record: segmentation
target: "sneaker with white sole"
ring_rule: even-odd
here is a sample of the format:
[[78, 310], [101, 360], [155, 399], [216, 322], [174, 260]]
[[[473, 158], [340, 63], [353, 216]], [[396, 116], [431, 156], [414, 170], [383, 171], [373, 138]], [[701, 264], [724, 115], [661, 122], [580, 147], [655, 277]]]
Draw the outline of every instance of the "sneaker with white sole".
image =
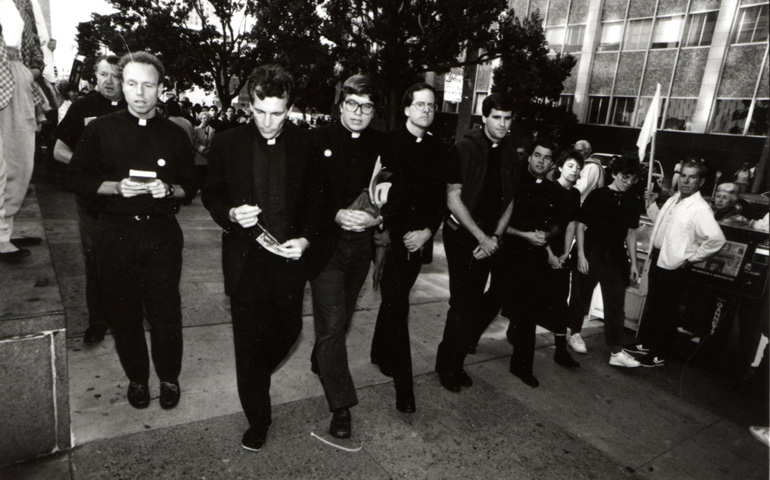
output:
[[640, 362], [635, 359], [630, 355], [624, 351], [617, 353], [612, 353], [609, 362], [610, 366], [615, 366], [629, 368], [635, 368], [641, 366]]
[[648, 355], [640, 360], [641, 366], [651, 368], [657, 367], [661, 367], [665, 366], [665, 359], [659, 356], [655, 355]]
[[646, 355], [649, 353], [650, 349], [642, 344], [628, 344], [623, 346], [624, 351], [631, 354]]
[[568, 342], [569, 346], [577, 353], [586, 354], [587, 350], [586, 345], [580, 333], [577, 333], [570, 336]]
[[765, 445], [770, 447], [770, 430], [768, 427], [752, 426], [748, 428], [752, 435], [756, 439]]

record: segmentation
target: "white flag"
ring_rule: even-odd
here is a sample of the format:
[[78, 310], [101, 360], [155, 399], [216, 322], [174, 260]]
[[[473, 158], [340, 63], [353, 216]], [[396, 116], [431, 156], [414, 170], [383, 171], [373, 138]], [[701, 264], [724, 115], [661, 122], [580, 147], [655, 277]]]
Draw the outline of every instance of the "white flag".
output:
[[660, 94], [661, 86], [658, 82], [656, 89], [656, 92], [653, 98], [650, 106], [648, 110], [641, 130], [636, 144], [638, 148], [638, 153], [641, 163], [644, 159], [646, 148], [657, 129], [657, 124], [660, 113]]

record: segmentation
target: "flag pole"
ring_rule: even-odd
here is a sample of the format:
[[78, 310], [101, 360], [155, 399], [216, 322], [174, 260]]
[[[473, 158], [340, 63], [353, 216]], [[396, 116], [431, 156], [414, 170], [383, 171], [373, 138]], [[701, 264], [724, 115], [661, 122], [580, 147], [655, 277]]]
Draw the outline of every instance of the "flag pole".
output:
[[[647, 190], [650, 190], [652, 183], [654, 163], [655, 151], [655, 146], [657, 134], [657, 127], [652, 132], [652, 136], [650, 142], [651, 142], [650, 157], [648, 168], [647, 179]], [[657, 118], [655, 120], [657, 123]]]

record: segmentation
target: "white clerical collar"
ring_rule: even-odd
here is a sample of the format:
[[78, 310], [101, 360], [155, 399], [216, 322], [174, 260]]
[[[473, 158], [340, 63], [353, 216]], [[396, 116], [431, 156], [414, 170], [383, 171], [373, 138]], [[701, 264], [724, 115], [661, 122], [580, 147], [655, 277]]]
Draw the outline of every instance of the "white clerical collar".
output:
[[275, 145], [276, 143], [276, 137], [272, 137], [274, 138], [271, 138], [266, 141], [267, 145]]
[[352, 132], [351, 130], [351, 138], [356, 139], [358, 139], [360, 136], [361, 135], [360, 132]]
[[111, 106], [116, 106], [120, 103], [117, 101], [111, 101]]
[[138, 121], [138, 125], [142, 126], [146, 126], [147, 124], [147, 119], [141, 118], [139, 118]]

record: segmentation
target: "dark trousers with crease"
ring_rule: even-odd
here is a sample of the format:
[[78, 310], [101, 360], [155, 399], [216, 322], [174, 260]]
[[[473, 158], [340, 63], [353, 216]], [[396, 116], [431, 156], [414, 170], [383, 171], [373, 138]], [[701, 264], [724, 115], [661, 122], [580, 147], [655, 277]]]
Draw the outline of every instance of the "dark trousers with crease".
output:
[[390, 368], [393, 372], [394, 383], [397, 392], [411, 393], [413, 389], [412, 376], [412, 366], [408, 323], [409, 309], [409, 294], [420, 272], [422, 264], [421, 252], [409, 253], [401, 239], [393, 239], [386, 257], [380, 284], [382, 299], [378, 313], [371, 349], [371, 359], [373, 363]]
[[121, 364], [129, 380], [146, 385], [149, 379], [150, 363], [143, 322], [144, 318], [149, 323], [153, 365], [161, 382], [176, 382], [180, 373], [183, 348], [181, 303], [179, 289], [182, 265], [183, 234], [174, 215], [166, 217], [138, 221], [126, 216], [122, 217], [100, 214], [98, 221], [98, 240], [96, 252], [100, 294]]
[[477, 338], [478, 332], [483, 330], [481, 326], [492, 310], [499, 311], [500, 301], [496, 295], [485, 294], [486, 283], [491, 274], [491, 283], [500, 282], [503, 266], [497, 257], [501, 251], [489, 258], [478, 260], [473, 257], [473, 251], [478, 245], [476, 239], [461, 227], [455, 230], [445, 225], [443, 232], [443, 237], [449, 272], [450, 293], [449, 308], [442, 339], [437, 351], [436, 370], [439, 374], [456, 374], [461, 371], [470, 346]]
[[366, 279], [373, 254], [373, 243], [371, 232], [342, 232], [339, 237], [332, 257], [321, 273], [311, 281], [314, 323], [316, 339], [310, 363], [318, 370], [330, 411], [353, 406], [358, 403], [355, 387], [349, 370], [346, 339], [359, 293]]
[[299, 336], [302, 328], [302, 308], [306, 273], [304, 259], [291, 260], [272, 254], [256, 244], [251, 249], [246, 259], [246, 266], [236, 288], [230, 297], [238, 390], [242, 407], [251, 426], [268, 427], [271, 423], [271, 405], [269, 391], [272, 373], [284, 360]]
[[100, 291], [97, 273], [96, 246], [98, 233], [97, 232], [98, 221], [95, 214], [90, 212], [78, 203], [77, 210], [79, 231], [81, 238], [82, 250], [84, 258], [85, 270], [86, 292], [86, 302], [88, 314], [88, 322], [91, 327], [107, 328], [106, 317], [100, 296]]
[[573, 272], [571, 294], [569, 306], [570, 312], [570, 324], [573, 334], [580, 332], [584, 317], [588, 314], [593, 293], [597, 283], [600, 285], [603, 302], [606, 345], [610, 346], [613, 353], [621, 352], [624, 341], [623, 333], [625, 318], [625, 291], [629, 283], [630, 263], [627, 258], [622, 258], [619, 254], [611, 255], [600, 248], [596, 248], [586, 254], [589, 266], [589, 275], [581, 274], [576, 268]]
[[657, 266], [657, 261], [660, 253], [659, 249], [654, 249], [648, 260], [651, 264], [648, 279], [648, 292], [646, 302], [645, 311], [637, 333], [637, 337], [641, 343], [653, 349], [658, 353], [670, 354], [677, 337], [678, 315], [678, 308], [681, 301], [690, 276], [689, 270], [682, 268], [671, 270], [664, 269]]

